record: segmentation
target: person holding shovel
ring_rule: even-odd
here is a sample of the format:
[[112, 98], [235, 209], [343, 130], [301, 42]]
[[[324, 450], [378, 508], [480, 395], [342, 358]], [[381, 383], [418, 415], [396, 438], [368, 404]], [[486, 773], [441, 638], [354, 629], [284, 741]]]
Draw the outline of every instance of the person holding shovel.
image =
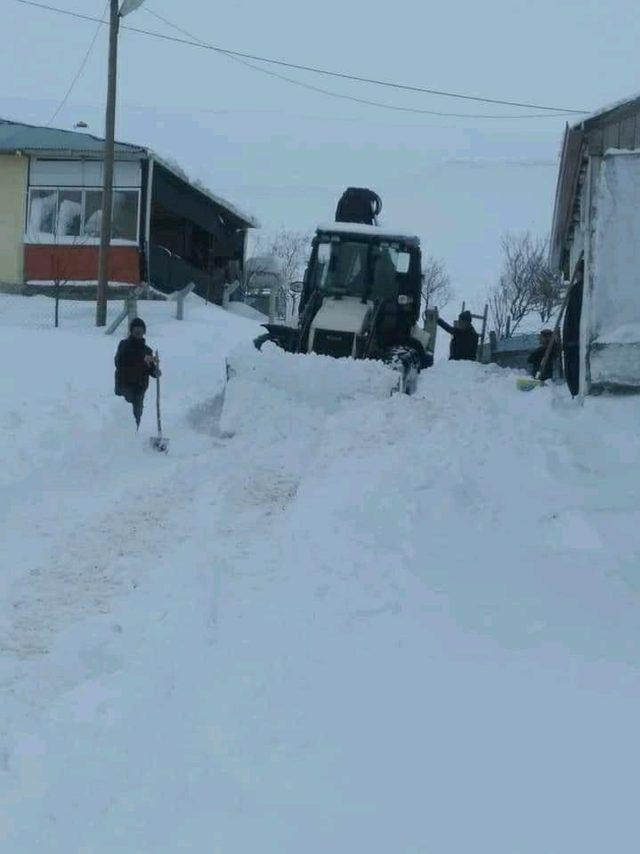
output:
[[133, 413], [138, 430], [142, 414], [145, 394], [148, 388], [150, 377], [158, 378], [161, 374], [158, 360], [151, 349], [146, 345], [145, 338], [146, 326], [143, 320], [136, 317], [131, 323], [129, 337], [120, 341], [115, 357], [115, 394], [122, 397], [132, 405]]
[[[544, 382], [554, 377], [554, 366], [560, 355], [560, 346], [554, 331], [550, 329], [543, 329], [540, 334], [539, 341], [539, 347], [530, 354], [528, 358], [528, 362], [531, 367], [531, 374]], [[543, 365], [548, 348], [551, 347], [545, 364]]]

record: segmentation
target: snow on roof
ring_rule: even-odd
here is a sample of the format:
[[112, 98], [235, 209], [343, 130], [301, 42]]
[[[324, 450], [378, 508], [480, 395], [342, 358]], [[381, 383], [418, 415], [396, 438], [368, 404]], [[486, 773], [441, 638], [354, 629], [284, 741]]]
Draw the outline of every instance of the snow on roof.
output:
[[[570, 232], [574, 214], [577, 195], [580, 190], [580, 172], [589, 140], [590, 134], [600, 134], [609, 124], [614, 125], [625, 119], [640, 115], [640, 93], [605, 106], [591, 114], [583, 117], [573, 125], [566, 125], [556, 190], [552, 227], [552, 234], [550, 250], [550, 259], [553, 266], [558, 268], [563, 261], [563, 254], [567, 237]], [[596, 148], [601, 154], [602, 140], [598, 140]]]
[[633, 95], [616, 101], [602, 107], [590, 114], [584, 116], [571, 127], [578, 130], [584, 124], [602, 117], [611, 112], [627, 105], [631, 105], [637, 101], [640, 109], [640, 92]]
[[170, 158], [158, 154], [151, 149], [147, 149], [148, 154], [153, 160], [161, 165], [175, 176], [200, 192], [216, 204], [224, 208], [248, 225], [253, 228], [260, 228], [260, 223], [257, 218], [240, 210], [239, 208], [222, 197], [213, 193], [201, 180], [192, 178], [186, 171], [186, 170]]
[[605, 150], [604, 155], [606, 157], [629, 157], [631, 156], [636, 158], [640, 156], [640, 149], [625, 149], [609, 148]]
[[408, 231], [401, 229], [394, 229], [384, 226], [374, 226], [356, 223], [333, 222], [322, 224], [317, 227], [317, 232], [329, 232], [343, 234], [358, 235], [406, 241], [419, 242], [419, 238], [414, 234]]

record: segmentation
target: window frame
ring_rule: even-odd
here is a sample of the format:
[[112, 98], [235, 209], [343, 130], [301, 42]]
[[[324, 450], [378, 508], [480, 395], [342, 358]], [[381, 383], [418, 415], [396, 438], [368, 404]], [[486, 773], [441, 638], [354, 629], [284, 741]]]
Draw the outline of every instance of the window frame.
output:
[[[56, 224], [54, 237], [58, 242], [62, 238], [66, 238], [72, 242], [77, 242], [83, 239], [82, 231], [84, 220], [84, 202], [85, 196], [82, 188], [73, 188], [57, 187]], [[80, 193], [80, 235], [61, 235], [58, 233], [59, 223], [60, 201], [61, 193], [69, 193], [73, 192]], [[35, 189], [42, 189], [40, 188], [32, 188]], [[30, 213], [30, 205], [29, 210]]]
[[[89, 236], [84, 233], [86, 209], [86, 192], [102, 192], [102, 187], [90, 187], [39, 185], [34, 185], [28, 187], [26, 224], [24, 238], [25, 244], [32, 245], [89, 246], [98, 246], [100, 242], [100, 237]], [[57, 235], [60, 192], [80, 192], [82, 196], [81, 232], [79, 236], [63, 235]], [[55, 232], [51, 235], [31, 230], [31, 216], [32, 192], [56, 192], [56, 205]], [[120, 192], [136, 193], [137, 199], [136, 234], [134, 241], [123, 238], [111, 238], [110, 246], [140, 246], [141, 223], [140, 219], [142, 196], [142, 189], [131, 187], [113, 187], [113, 194]]]

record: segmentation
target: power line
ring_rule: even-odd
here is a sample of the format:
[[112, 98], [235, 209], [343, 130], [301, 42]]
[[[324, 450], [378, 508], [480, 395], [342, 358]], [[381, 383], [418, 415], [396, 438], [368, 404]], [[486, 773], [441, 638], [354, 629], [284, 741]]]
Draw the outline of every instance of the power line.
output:
[[[85, 69], [98, 37], [103, 22], [100, 20], [90, 44], [77, 72], [63, 98], [47, 124], [47, 128], [51, 126], [66, 104], [72, 92]], [[108, 0], [103, 9], [102, 18], [104, 18], [108, 5]]]
[[[339, 99], [399, 112], [444, 117], [483, 119], [520, 119], [543, 118], [557, 118], [563, 114], [557, 113], [531, 113], [514, 115], [504, 114], [499, 115], [482, 113], [478, 114], [444, 112], [394, 105], [337, 92], [300, 81], [279, 73], [259, 66], [231, 54], [224, 54], [230, 59], [246, 67], [271, 77], [311, 91]], [[191, 33], [145, 6], [143, 11], [191, 39], [197, 39], [202, 47], [208, 47], [207, 43], [200, 40]]]
[[[190, 46], [244, 59], [340, 79], [380, 86], [394, 89], [490, 104], [540, 110], [558, 115], [564, 114], [583, 115], [589, 111], [556, 107], [477, 96], [448, 91], [398, 83], [333, 71], [316, 67], [303, 65], [224, 48], [189, 38], [179, 38], [128, 25], [122, 25], [122, 29], [156, 39]], [[42, 9], [78, 19], [107, 25], [106, 21], [82, 13], [74, 12], [32, 0], [14, 0], [22, 5]]]

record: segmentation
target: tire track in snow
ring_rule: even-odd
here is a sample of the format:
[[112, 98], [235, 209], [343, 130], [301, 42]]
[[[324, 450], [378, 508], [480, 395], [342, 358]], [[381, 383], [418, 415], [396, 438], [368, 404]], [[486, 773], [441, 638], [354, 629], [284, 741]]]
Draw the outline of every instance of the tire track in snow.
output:
[[[48, 490], [32, 522], [26, 508], [15, 508], [15, 519], [24, 519], [24, 552], [18, 556], [24, 563], [22, 572], [9, 588], [8, 597], [12, 604], [10, 615], [0, 626], [0, 654], [23, 659], [47, 654], [59, 631], [80, 620], [111, 612], [113, 599], [135, 589], [143, 580], [150, 562], [162, 555], [181, 534], [174, 529], [171, 516], [177, 507], [188, 506], [199, 470], [211, 458], [205, 450], [174, 460], [142, 451], [136, 443], [126, 460], [129, 469], [123, 481], [117, 470], [102, 480], [103, 472], [95, 473], [102, 495], [98, 503], [92, 500], [88, 514], [84, 512], [82, 491], [74, 497], [65, 492], [61, 483]], [[90, 480], [83, 479], [84, 488], [91, 490]], [[29, 549], [36, 541], [40, 550]]]

